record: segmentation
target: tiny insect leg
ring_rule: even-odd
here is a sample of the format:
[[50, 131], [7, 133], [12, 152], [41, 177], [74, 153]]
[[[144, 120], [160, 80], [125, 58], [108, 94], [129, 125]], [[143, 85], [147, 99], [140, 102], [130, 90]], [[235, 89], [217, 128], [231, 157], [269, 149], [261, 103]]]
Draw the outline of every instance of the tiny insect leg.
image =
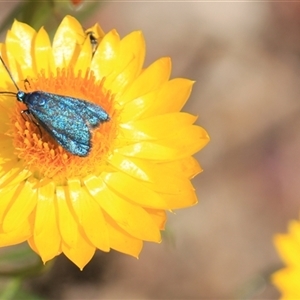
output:
[[29, 90], [27, 88], [27, 84], [30, 88], [30, 83], [27, 78], [24, 80], [24, 86], [25, 90]]
[[21, 111], [21, 115], [25, 122], [26, 120], [23, 115], [24, 114], [26, 114], [29, 120], [30, 121], [35, 124], [38, 128], [41, 138], [42, 136], [42, 132], [40, 128], [40, 126], [35, 120], [32, 116], [29, 110], [27, 109], [28, 110], [23, 110]]

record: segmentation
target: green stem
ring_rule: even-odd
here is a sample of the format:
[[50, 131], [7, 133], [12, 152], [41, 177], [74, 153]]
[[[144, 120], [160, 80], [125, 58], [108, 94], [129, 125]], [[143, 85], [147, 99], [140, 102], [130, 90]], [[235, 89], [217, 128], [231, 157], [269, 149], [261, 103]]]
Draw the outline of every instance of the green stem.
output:
[[50, 262], [48, 262], [47, 265], [44, 265], [40, 262], [34, 265], [20, 269], [13, 270], [7, 271], [0, 271], [0, 277], [19, 277], [23, 278], [35, 276], [45, 272], [52, 267], [53, 263], [52, 261]]
[[16, 298], [14, 296], [16, 295], [20, 288], [22, 282], [22, 278], [20, 277], [14, 277], [5, 288], [1, 294], [0, 295], [0, 300], [8, 300]]

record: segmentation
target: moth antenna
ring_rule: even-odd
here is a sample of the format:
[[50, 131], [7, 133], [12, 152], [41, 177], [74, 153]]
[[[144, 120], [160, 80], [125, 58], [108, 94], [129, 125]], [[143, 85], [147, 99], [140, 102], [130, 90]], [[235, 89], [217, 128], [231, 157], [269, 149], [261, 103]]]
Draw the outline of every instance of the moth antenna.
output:
[[1, 56], [0, 55], [0, 59], [7, 72], [11, 79], [17, 90], [20, 91], [20, 90], [15, 81], [13, 78], [12, 74], [11, 73], [5, 63]]
[[0, 92], [0, 94], [2, 94], [10, 96], [16, 96], [16, 93], [7, 91], [8, 92], [3, 91], [5, 92]]

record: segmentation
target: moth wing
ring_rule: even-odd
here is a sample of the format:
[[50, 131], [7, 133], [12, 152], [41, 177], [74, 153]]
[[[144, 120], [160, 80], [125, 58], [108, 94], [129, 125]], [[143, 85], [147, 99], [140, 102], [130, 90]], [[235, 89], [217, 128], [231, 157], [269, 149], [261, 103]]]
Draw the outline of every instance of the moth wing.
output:
[[75, 111], [76, 110], [80, 113], [82, 117], [90, 127], [94, 128], [101, 124], [102, 123], [109, 120], [109, 117], [107, 113], [99, 106], [93, 103], [91, 103], [87, 101], [75, 98], [69, 97], [65, 97], [67, 101], [68, 99], [66, 106]]
[[[88, 103], [88, 105], [86, 105], [84, 110], [83, 117], [88, 116], [87, 120], [91, 127], [95, 128], [96, 127], [102, 123], [108, 121], [109, 121], [109, 115], [99, 106], [92, 103]], [[85, 102], [87, 101], [81, 100]]]
[[47, 130], [54, 139], [65, 149], [69, 152], [76, 155], [81, 156], [87, 156], [91, 149], [91, 143], [90, 138], [91, 140], [91, 134], [89, 130], [86, 131], [86, 137], [84, 141], [79, 141], [77, 137], [75, 138], [70, 137], [70, 135], [66, 135], [65, 132], [60, 131], [52, 127], [51, 131]]
[[100, 106], [90, 102], [76, 98], [71, 97], [67, 96], [62, 96], [54, 94], [43, 92], [38, 92], [41, 96], [45, 96], [51, 98], [51, 102], [47, 103], [49, 109], [55, 110], [58, 105], [62, 109], [73, 111], [80, 115], [91, 128], [94, 128], [104, 122], [109, 121], [109, 116], [105, 110]]
[[[81, 107], [73, 104], [71, 102], [73, 98], [60, 96], [54, 94], [34, 92], [31, 96], [36, 98], [31, 101], [26, 103], [30, 112], [36, 119], [41, 126], [64, 148], [71, 153], [80, 156], [86, 156], [89, 152], [91, 148], [91, 134], [88, 125], [82, 116]], [[38, 105], [38, 103], [43, 103], [43, 105]], [[41, 97], [45, 102], [41, 101]]]

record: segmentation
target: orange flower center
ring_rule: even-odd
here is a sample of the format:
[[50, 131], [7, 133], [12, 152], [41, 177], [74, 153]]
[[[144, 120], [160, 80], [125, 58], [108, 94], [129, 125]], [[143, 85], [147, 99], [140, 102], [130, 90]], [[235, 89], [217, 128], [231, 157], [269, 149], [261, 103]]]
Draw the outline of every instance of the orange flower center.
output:
[[47, 177], [64, 184], [66, 178], [81, 177], [91, 173], [98, 174], [105, 168], [107, 155], [108, 155], [113, 141], [116, 134], [116, 112], [113, 106], [113, 96], [103, 88], [104, 78], [100, 83], [95, 82], [95, 78], [91, 72], [87, 71], [83, 78], [80, 71], [76, 77], [71, 70], [64, 70], [57, 69], [57, 76], [51, 75], [46, 77], [43, 71], [35, 80], [28, 79], [24, 84], [26, 93], [30, 93], [34, 91], [41, 91], [59, 95], [72, 97], [94, 103], [102, 107], [110, 115], [110, 120], [91, 130], [91, 150], [87, 157], [80, 157], [72, 154], [60, 146], [57, 142], [33, 116], [29, 114], [22, 114], [21, 111], [28, 109], [25, 104], [17, 101], [15, 109], [11, 117], [11, 121], [13, 126], [13, 133], [15, 153], [18, 157], [24, 161], [26, 168], [30, 170], [36, 178]]

